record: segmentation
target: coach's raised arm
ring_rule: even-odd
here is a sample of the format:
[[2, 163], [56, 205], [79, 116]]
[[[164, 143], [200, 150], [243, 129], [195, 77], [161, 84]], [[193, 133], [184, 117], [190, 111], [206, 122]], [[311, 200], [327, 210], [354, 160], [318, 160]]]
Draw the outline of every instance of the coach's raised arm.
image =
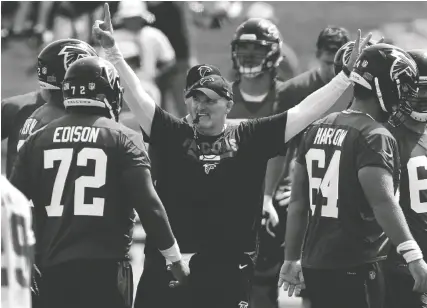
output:
[[139, 124], [146, 134], [150, 136], [152, 123], [156, 105], [154, 101], [143, 88], [139, 79], [126, 62], [117, 46], [115, 45], [115, 41], [112, 35], [113, 30], [109, 8], [108, 4], [104, 4], [104, 21], [96, 20], [93, 27], [93, 35], [99, 42], [104, 49], [108, 60], [113, 63], [119, 73], [123, 85], [125, 89], [124, 97]]
[[[108, 4], [104, 5], [104, 21], [97, 20], [93, 27], [93, 34], [105, 50], [108, 60], [114, 64], [118, 71], [125, 89], [125, 98], [127, 103], [134, 114], [139, 124], [146, 134], [150, 136], [156, 105], [152, 98], [148, 95], [142, 87], [138, 78], [125, 61], [112, 36], [113, 31]], [[323, 87], [309, 96], [296, 106], [289, 110], [286, 123], [285, 132], [285, 143], [291, 139], [323, 114], [335, 104], [350, 84], [350, 81], [344, 72], [340, 72], [333, 80]], [[357, 39], [347, 67], [347, 72], [351, 70], [361, 50], [365, 47], [371, 36], [370, 33], [361, 43], [361, 32], [359, 29]]]

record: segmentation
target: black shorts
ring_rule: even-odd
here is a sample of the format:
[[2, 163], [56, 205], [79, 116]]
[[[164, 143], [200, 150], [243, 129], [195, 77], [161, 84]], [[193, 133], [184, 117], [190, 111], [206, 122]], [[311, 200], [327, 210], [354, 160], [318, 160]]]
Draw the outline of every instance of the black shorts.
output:
[[104, 307], [119, 308], [128, 308], [132, 307], [133, 283], [132, 271], [130, 263], [126, 261], [96, 260], [85, 261], [72, 261], [43, 269], [41, 282], [39, 288], [41, 305], [45, 308], [73, 308], [77, 307], [82, 308]]
[[306, 294], [311, 302], [311, 308], [382, 308], [384, 303], [385, 293], [384, 277], [383, 270], [377, 262], [364, 265], [352, 268], [328, 270], [307, 268], [303, 268], [303, 272], [306, 286]]
[[422, 293], [415, 292], [412, 290], [414, 286], [414, 280], [407, 270], [402, 268], [400, 269], [396, 266], [391, 267], [387, 266], [385, 272], [386, 290], [387, 288], [386, 297], [386, 308], [398, 308], [402, 307], [409, 308], [427, 308], [427, 293], [422, 294]]
[[144, 270], [139, 283], [135, 300], [135, 308], [147, 308], [154, 307], [159, 308], [182, 307], [229, 308], [248, 308], [249, 304], [254, 268], [254, 264], [252, 258], [245, 253], [235, 257], [225, 256], [216, 256], [199, 254], [195, 254], [191, 259], [189, 264], [190, 268], [190, 277], [188, 286], [184, 286], [173, 288], [169, 288], [168, 284], [173, 278], [171, 273], [167, 271], [164, 259], [147, 255], [144, 265]]

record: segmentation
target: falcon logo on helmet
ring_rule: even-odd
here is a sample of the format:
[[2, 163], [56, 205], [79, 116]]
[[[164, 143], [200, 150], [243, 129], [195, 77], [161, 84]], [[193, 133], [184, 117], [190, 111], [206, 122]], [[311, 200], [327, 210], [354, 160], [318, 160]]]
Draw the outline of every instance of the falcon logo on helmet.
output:
[[85, 57], [92, 56], [87, 50], [82, 48], [77, 45], [72, 45], [74, 46], [64, 46], [62, 50], [58, 53], [59, 56], [63, 56], [64, 60], [63, 60], [65, 72], [69, 67], [69, 66], [77, 60]]
[[97, 56], [96, 51], [88, 44], [86, 42], [75, 39], [63, 39], [52, 42], [43, 49], [38, 56], [37, 72], [40, 86], [42, 89], [59, 90], [62, 88], [62, 84], [65, 74], [68, 69], [76, 60], [90, 56]]
[[417, 66], [413, 60], [407, 57], [404, 53], [397, 49], [393, 49], [390, 53], [390, 51], [385, 51], [386, 53], [389, 52], [391, 56], [395, 57], [395, 61], [393, 63], [391, 67], [390, 74], [390, 78], [393, 79], [397, 79], [401, 74], [405, 73], [410, 77], [416, 78], [417, 74]]
[[119, 80], [119, 76], [117, 70], [113, 67], [109, 65], [105, 65], [106, 75], [111, 88], [111, 89], [115, 89], [114, 88], [116, 80]]
[[206, 66], [203, 65], [198, 68], [199, 75], [203, 78], [207, 73], [212, 72], [212, 69], [210, 67]]

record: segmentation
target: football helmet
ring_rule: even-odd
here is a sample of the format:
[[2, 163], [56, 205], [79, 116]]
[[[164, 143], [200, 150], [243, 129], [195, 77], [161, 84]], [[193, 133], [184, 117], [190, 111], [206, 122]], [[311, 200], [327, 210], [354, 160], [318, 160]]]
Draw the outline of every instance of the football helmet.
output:
[[84, 57], [93, 56], [97, 56], [95, 49], [85, 42], [77, 39], [61, 39], [53, 42], [46, 46], [40, 53], [38, 57], [37, 71], [40, 87], [46, 89], [61, 90], [61, 85], [67, 70], [73, 62]]
[[427, 49], [408, 50], [408, 53], [414, 60], [417, 65], [419, 72], [419, 78], [417, 82], [418, 88], [419, 88], [417, 97], [410, 98], [409, 102], [407, 102], [407, 109], [410, 117], [415, 120], [419, 122], [427, 122]]
[[[352, 53], [354, 47], [355, 41], [349, 41], [340, 48], [336, 53], [334, 59], [334, 69], [335, 75], [337, 75], [342, 71], [343, 67], [347, 65], [349, 61], [351, 53]], [[372, 40], [368, 42], [366, 47], [368, 47], [373, 45], [376, 44]]]
[[416, 83], [419, 75], [417, 65], [408, 53], [395, 46], [381, 43], [365, 48], [359, 56], [350, 75], [350, 79], [361, 86], [375, 93], [382, 111], [388, 114], [394, 114], [403, 104], [402, 103], [416, 96], [418, 89]]
[[122, 107], [123, 88], [120, 85], [120, 79], [117, 71], [111, 63], [101, 58], [92, 56], [80, 59], [74, 62], [69, 68], [65, 75], [62, 87], [65, 108], [80, 107], [90, 107], [105, 108], [107, 112], [108, 117], [117, 121]]
[[[277, 68], [282, 58], [282, 39], [279, 30], [271, 21], [260, 18], [250, 18], [239, 26], [236, 31], [231, 44], [233, 67], [238, 73], [250, 78], [255, 77], [266, 71], [267, 71]], [[250, 49], [246, 48], [252, 43], [256, 49]]]

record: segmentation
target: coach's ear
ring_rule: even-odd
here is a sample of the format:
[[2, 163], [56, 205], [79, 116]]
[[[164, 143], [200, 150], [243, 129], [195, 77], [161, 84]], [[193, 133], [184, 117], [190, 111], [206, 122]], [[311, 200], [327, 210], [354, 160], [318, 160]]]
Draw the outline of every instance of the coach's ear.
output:
[[234, 101], [230, 100], [227, 101], [227, 106], [226, 113], [228, 114], [231, 110], [234, 104]]

